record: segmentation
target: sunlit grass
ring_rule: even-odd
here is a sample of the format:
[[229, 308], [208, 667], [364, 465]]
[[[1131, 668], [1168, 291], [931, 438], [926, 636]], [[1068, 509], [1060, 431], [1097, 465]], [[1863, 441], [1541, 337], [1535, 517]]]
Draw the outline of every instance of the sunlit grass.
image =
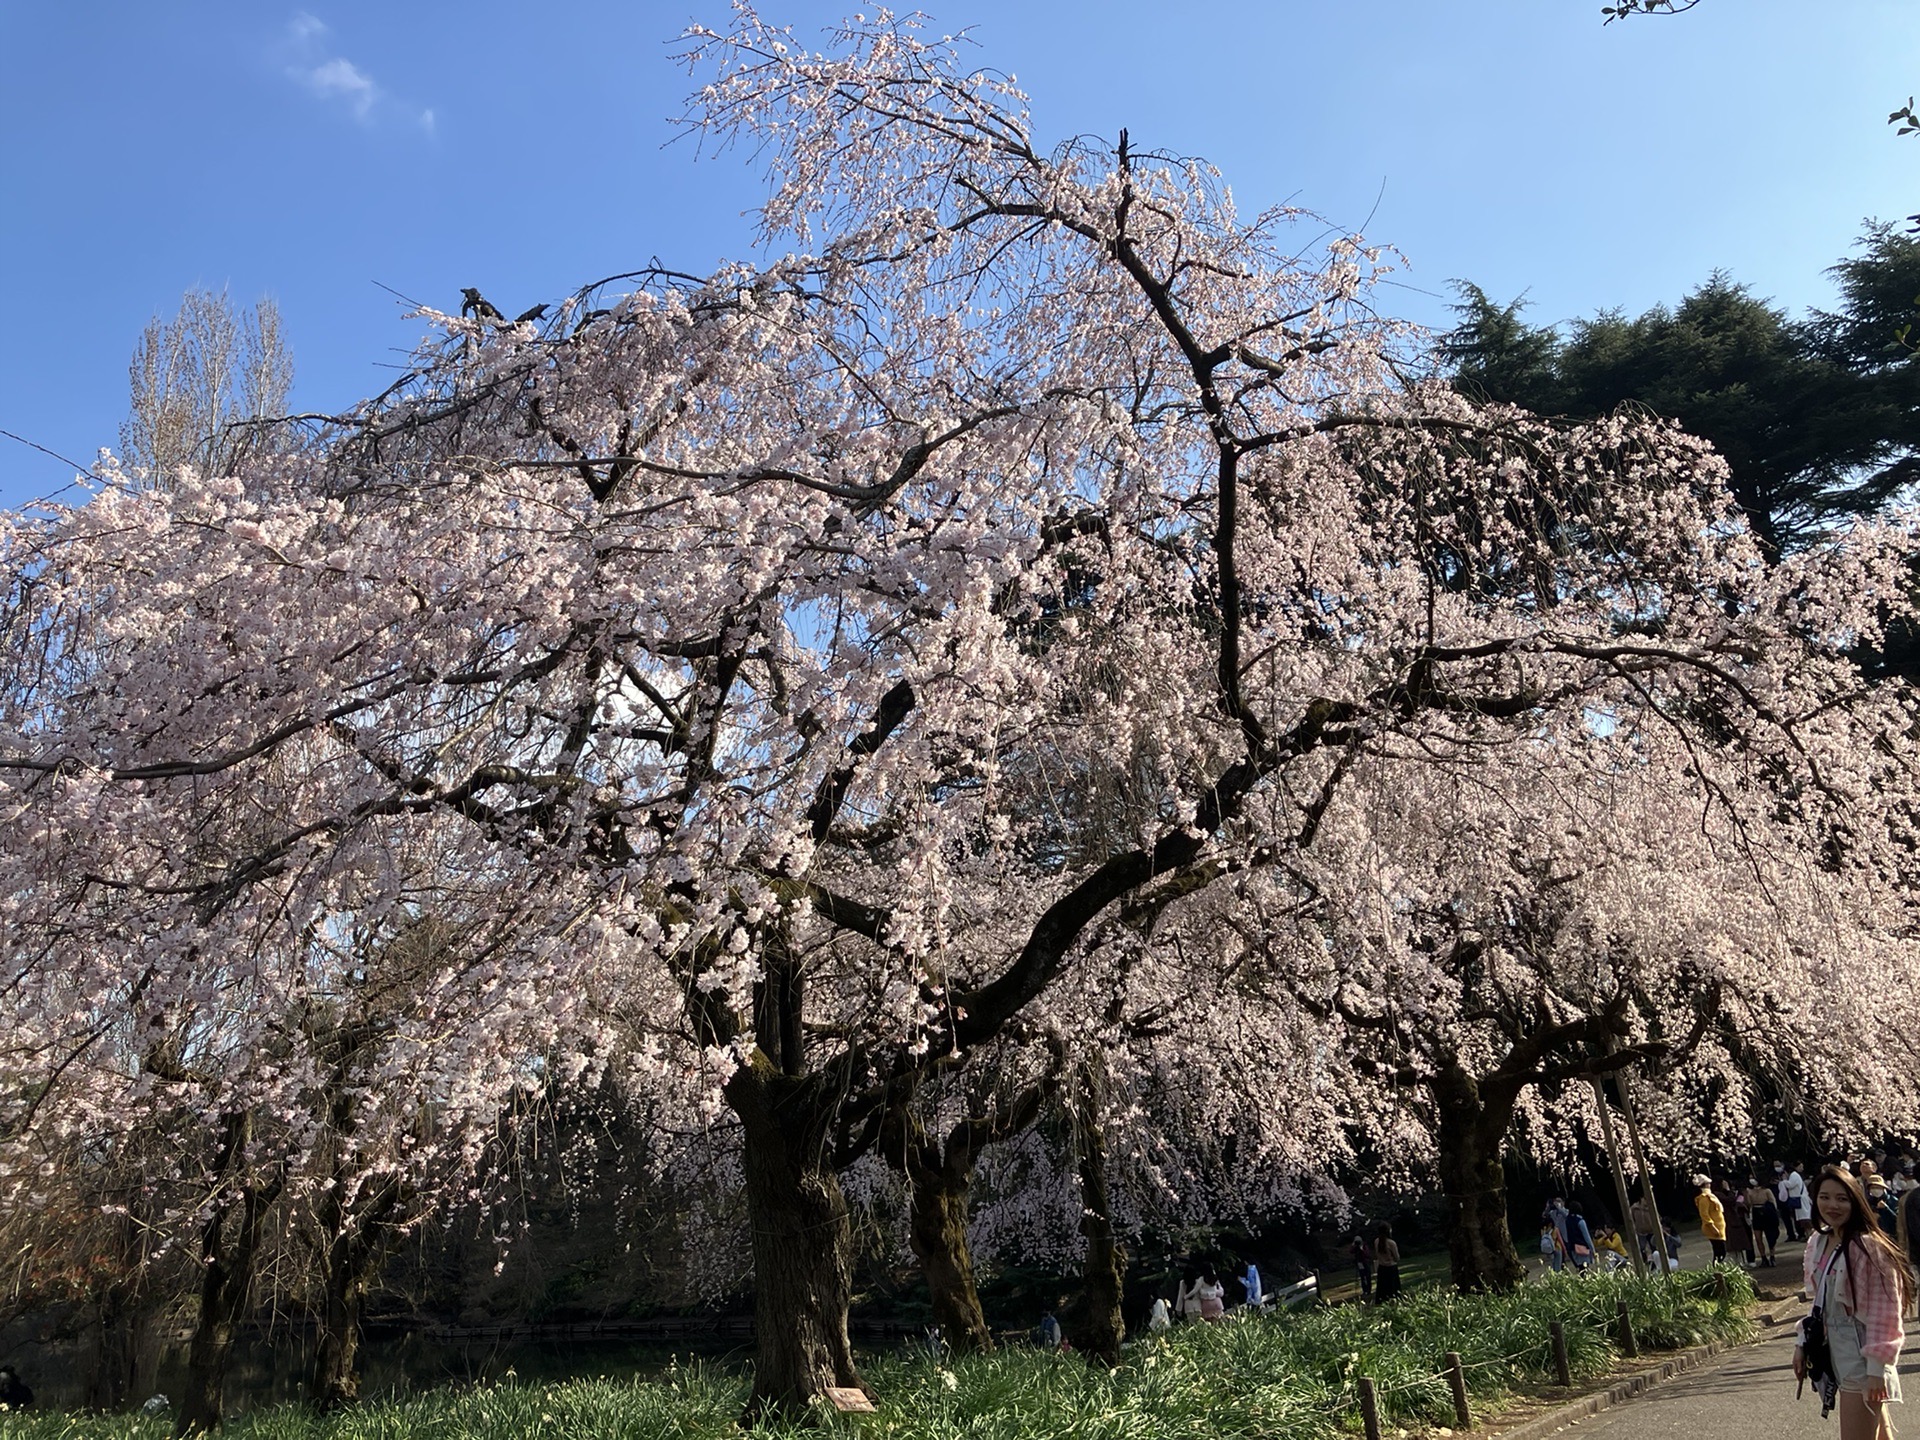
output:
[[[865, 1368], [878, 1399], [875, 1416], [821, 1418], [827, 1429], [900, 1440], [1324, 1440], [1356, 1427], [1357, 1379], [1372, 1377], [1388, 1424], [1407, 1427], [1450, 1425], [1453, 1411], [1440, 1360], [1448, 1350], [1462, 1354], [1471, 1392], [1481, 1405], [1551, 1375], [1550, 1321], [1562, 1321], [1575, 1376], [1601, 1375], [1617, 1361], [1610, 1339], [1618, 1300], [1625, 1298], [1643, 1347], [1670, 1348], [1745, 1335], [1752, 1284], [1742, 1271], [1725, 1268], [1726, 1297], [1718, 1296], [1715, 1271], [1664, 1277], [1554, 1277], [1505, 1296], [1463, 1296], [1441, 1287], [1422, 1288], [1383, 1308], [1343, 1306], [1211, 1326], [1189, 1325], [1160, 1340], [1132, 1347], [1118, 1370], [1102, 1371], [1072, 1357], [1019, 1348], [941, 1365], [926, 1357], [879, 1357]], [[733, 1433], [749, 1389], [746, 1375], [725, 1367], [697, 1363], [640, 1378], [596, 1378], [546, 1385], [507, 1383], [380, 1401], [324, 1419], [293, 1405], [258, 1410], [228, 1424], [230, 1440], [713, 1440]], [[165, 1418], [30, 1413], [0, 1416], [0, 1440], [168, 1440]], [[797, 1434], [802, 1427], [765, 1422], [753, 1432], [766, 1440]]]

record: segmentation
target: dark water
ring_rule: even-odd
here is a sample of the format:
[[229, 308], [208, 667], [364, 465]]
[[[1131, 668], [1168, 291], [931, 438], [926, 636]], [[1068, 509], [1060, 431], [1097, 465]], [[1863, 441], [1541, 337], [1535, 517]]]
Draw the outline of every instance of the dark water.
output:
[[[511, 1374], [521, 1382], [536, 1383], [595, 1376], [646, 1377], [662, 1371], [671, 1361], [695, 1358], [718, 1364], [745, 1363], [751, 1356], [750, 1342], [693, 1339], [667, 1345], [655, 1340], [613, 1339], [443, 1339], [418, 1332], [367, 1337], [360, 1348], [361, 1395], [367, 1399], [415, 1393], [445, 1386], [497, 1382]], [[237, 1345], [225, 1389], [228, 1414], [304, 1399], [312, 1349], [311, 1336], [298, 1332], [251, 1336]], [[11, 1364], [35, 1392], [36, 1407], [77, 1409], [85, 1402], [91, 1347], [82, 1342], [23, 1343], [0, 1349], [0, 1364]], [[168, 1346], [149, 1367], [137, 1401], [161, 1392], [177, 1403], [184, 1389], [185, 1342]]]

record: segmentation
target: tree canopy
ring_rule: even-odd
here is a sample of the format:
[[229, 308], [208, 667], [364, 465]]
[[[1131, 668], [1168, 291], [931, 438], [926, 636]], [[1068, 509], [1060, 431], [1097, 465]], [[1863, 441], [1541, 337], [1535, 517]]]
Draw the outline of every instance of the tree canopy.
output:
[[[1748, 872], [1816, 993], [1741, 1018], [1782, 1042], [1852, 1004], [1906, 1019], [1874, 958], [1910, 930], [1913, 703], [1903, 685], [1863, 678], [1853, 652], [1907, 610], [1905, 531], [1883, 524], [1763, 561], [1716, 454], [1644, 408], [1565, 422], [1401, 377], [1405, 335], [1366, 303], [1380, 257], [1350, 234], [1303, 252], [1296, 212], [1242, 216], [1209, 166], [1116, 137], [1042, 145], [1014, 86], [904, 19], [859, 21], [815, 53], [741, 6], [728, 30], [692, 32], [693, 127], [769, 159], [763, 262], [692, 276], [655, 266], [583, 289], [537, 320], [432, 312], [416, 369], [311, 446], [0, 522], [0, 966], [18, 1016], [0, 1037], [0, 1125], [10, 1194], [25, 1194], [36, 1145], [119, 1133], [162, 1095], [241, 1151], [259, 1121], [300, 1129], [325, 1058], [291, 1015], [349, 1013], [368, 935], [391, 945], [431, 923], [436, 945], [388, 1016], [397, 1053], [354, 1089], [374, 1111], [382, 1074], [431, 1095], [435, 1133], [468, 1134], [549, 1073], [594, 1074], [616, 1048], [694, 1123], [725, 1108], [738, 1126], [758, 1306], [754, 1406], [792, 1411], [860, 1377], [847, 1334], [849, 1211], [840, 1180], [915, 1099], [1011, 1043], [1061, 1046], [1088, 1212], [1097, 1211], [1111, 1075], [1147, 1094], [1156, 1077], [1122, 1048], [1146, 1026], [1198, 1034], [1196, 999], [1244, 1014], [1322, 1088], [1290, 1113], [1380, 1115], [1450, 1063], [1476, 1080], [1511, 1030], [1579, 1038], [1540, 1079], [1699, 1050], [1667, 1003], [1690, 975], [1757, 987], [1763, 963], [1702, 902], [1678, 928], [1646, 921], [1647, 867], [1561, 868], [1587, 817], [1619, 804], [1627, 836], [1693, 816], [1676, 881], [1702, 892]], [[1460, 1262], [1463, 1283], [1503, 1284], [1474, 1258], [1510, 1246], [1483, 1153], [1448, 1192], [1481, 1244]], [[1262, 1103], [1245, 1067], [1200, 1054], [1182, 1111], [1212, 1124]], [[1872, 1114], [1907, 1073], [1828, 1046], [1832, 1086]], [[1483, 874], [1452, 903], [1440, 819], [1467, 806]], [[233, 1063], [201, 1085], [158, 1068], [177, 1046]], [[1443, 972], [1471, 925], [1486, 966], [1463, 981]], [[1394, 1050], [1365, 1037], [1412, 1027], [1436, 1042]], [[1523, 885], [1549, 895], [1516, 919]]]
[[1834, 268], [1841, 292], [1839, 308], [1795, 321], [1724, 274], [1716, 274], [1674, 306], [1657, 306], [1634, 318], [1614, 310], [1572, 323], [1567, 332], [1526, 322], [1524, 298], [1500, 305], [1473, 284], [1461, 285], [1460, 323], [1443, 338], [1441, 353], [1460, 388], [1485, 399], [1521, 405], [1542, 414], [1592, 418], [1631, 402], [1677, 422], [1713, 444], [1728, 462], [1734, 496], [1769, 559], [1811, 543], [1853, 517], [1874, 514], [1920, 476], [1920, 374], [1904, 344], [1920, 292], [1920, 242], [1878, 224], [1868, 229], [1859, 253]]

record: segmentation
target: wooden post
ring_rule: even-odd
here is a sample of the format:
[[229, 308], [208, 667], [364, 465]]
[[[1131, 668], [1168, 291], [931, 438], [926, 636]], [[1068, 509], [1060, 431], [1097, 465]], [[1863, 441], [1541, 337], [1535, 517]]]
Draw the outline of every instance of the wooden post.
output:
[[1616, 1077], [1632, 1150], [1642, 1180], [1642, 1195], [1646, 1202], [1654, 1225], [1655, 1264], [1662, 1275], [1671, 1274], [1663, 1224], [1652, 1186], [1652, 1173], [1639, 1137], [1633, 1111], [1630, 1104], [1626, 1073], [1621, 1071]]
[[1381, 1440], [1382, 1432], [1374, 1381], [1369, 1377], [1361, 1376], [1358, 1381], [1359, 1397], [1366, 1440]]
[[1448, 1352], [1444, 1358], [1453, 1400], [1457, 1428], [1463, 1431], [1473, 1428], [1462, 1359], [1458, 1352]]
[[1627, 1300], [1623, 1298], [1618, 1301], [1617, 1312], [1618, 1336], [1622, 1353], [1629, 1357], [1639, 1357], [1639, 1348], [1632, 1324], [1629, 1306]]
[[[1625, 1160], [1619, 1148], [1609, 1104], [1606, 1099], [1602, 1079], [1598, 1074], [1590, 1076], [1603, 1131], [1604, 1140], [1613, 1171], [1617, 1203], [1619, 1207], [1619, 1223], [1621, 1234], [1632, 1231], [1631, 1206]], [[1643, 1276], [1648, 1273], [1646, 1259], [1636, 1237], [1628, 1246], [1636, 1274]]]
[[1572, 1379], [1563, 1323], [1555, 1320], [1548, 1325], [1557, 1384], [1562, 1387], [1571, 1387]]

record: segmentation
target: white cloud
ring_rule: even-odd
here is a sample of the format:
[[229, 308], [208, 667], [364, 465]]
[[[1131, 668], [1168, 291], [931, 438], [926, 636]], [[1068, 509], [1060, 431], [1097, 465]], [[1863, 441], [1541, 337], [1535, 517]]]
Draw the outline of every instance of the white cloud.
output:
[[296, 12], [286, 27], [284, 48], [288, 59], [286, 74], [322, 102], [341, 104], [362, 126], [371, 126], [386, 114], [407, 117], [432, 138], [436, 124], [432, 109], [418, 109], [387, 92], [364, 68], [336, 52], [329, 42], [330, 28], [315, 15], [302, 11]]
[[339, 97], [345, 100], [355, 117], [363, 122], [369, 120], [379, 92], [373, 81], [348, 60], [336, 57], [325, 61], [304, 72], [300, 77], [311, 91], [323, 98]]

